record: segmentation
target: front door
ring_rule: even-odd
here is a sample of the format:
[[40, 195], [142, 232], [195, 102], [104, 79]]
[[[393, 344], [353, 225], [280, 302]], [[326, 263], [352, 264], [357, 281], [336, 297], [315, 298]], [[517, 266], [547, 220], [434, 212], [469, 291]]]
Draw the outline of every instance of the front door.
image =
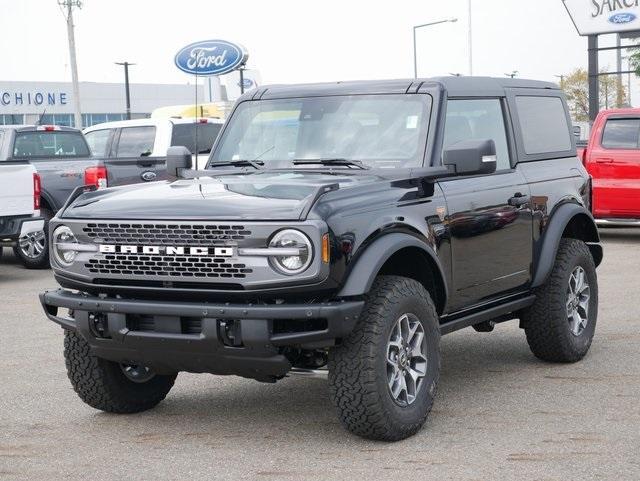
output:
[[526, 180], [518, 169], [512, 167], [503, 103], [501, 99], [453, 99], [448, 101], [445, 133], [444, 148], [464, 140], [493, 139], [496, 145], [497, 157], [497, 172], [491, 175], [467, 177], [453, 177], [440, 182], [447, 202], [447, 223], [451, 237], [452, 273], [453, 288], [450, 294], [450, 310], [457, 310], [522, 289], [531, 279], [532, 247], [532, 214], [529, 200], [530, 192]]

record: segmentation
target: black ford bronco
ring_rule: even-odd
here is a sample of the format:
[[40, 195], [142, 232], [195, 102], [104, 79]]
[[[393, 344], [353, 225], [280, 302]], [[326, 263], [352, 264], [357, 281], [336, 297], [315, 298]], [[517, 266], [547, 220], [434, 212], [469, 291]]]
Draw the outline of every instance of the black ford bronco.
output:
[[177, 146], [170, 149], [167, 166], [172, 180], [75, 194], [50, 223], [52, 268], [62, 289], [40, 294], [46, 315], [65, 329], [65, 359], [70, 380], [83, 402], [107, 412], [130, 413], [151, 409], [167, 395], [179, 371], [238, 375], [272, 383], [292, 373], [327, 373], [331, 397], [346, 428], [372, 439], [399, 440], [418, 432], [431, 409], [440, 373], [440, 336], [469, 326], [486, 333], [499, 323], [518, 318], [534, 356], [549, 362], [576, 362], [585, 356], [594, 336], [598, 306], [596, 267], [604, 257], [590, 209], [591, 180], [578, 159], [565, 97], [555, 85], [525, 79], [451, 78], [260, 87], [240, 98], [215, 145], [205, 170], [191, 170], [191, 153]]

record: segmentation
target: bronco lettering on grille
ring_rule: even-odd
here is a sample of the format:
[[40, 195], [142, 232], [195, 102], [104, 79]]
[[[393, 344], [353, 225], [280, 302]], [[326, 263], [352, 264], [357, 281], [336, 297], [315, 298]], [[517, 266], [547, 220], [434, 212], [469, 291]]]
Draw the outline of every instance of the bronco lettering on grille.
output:
[[119, 253], [125, 254], [168, 255], [210, 256], [221, 257], [233, 257], [233, 247], [192, 247], [170, 246], [148, 246], [126, 245], [121, 245], [101, 244], [99, 247], [99, 252], [108, 254]]

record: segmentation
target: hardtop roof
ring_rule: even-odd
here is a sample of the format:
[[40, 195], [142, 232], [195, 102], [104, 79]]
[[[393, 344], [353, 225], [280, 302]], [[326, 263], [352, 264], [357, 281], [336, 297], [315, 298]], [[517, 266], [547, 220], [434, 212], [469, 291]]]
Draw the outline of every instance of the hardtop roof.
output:
[[449, 96], [473, 96], [504, 95], [506, 89], [535, 89], [560, 90], [557, 85], [550, 82], [522, 79], [483, 77], [452, 77], [441, 77], [414, 79], [352, 81], [305, 84], [291, 84], [265, 85], [244, 95], [242, 99], [259, 99], [306, 97], [334, 95], [391, 94], [415, 93], [420, 89], [431, 87], [439, 87], [447, 91]]

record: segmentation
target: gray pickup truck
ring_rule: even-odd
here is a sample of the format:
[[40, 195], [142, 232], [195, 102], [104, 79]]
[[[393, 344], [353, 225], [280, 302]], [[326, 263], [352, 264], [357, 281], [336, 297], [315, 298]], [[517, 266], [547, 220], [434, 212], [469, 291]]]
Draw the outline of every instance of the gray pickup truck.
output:
[[[163, 179], [167, 176], [164, 160], [150, 159], [143, 156], [135, 158], [104, 158], [93, 156], [81, 130], [66, 127], [45, 125], [12, 125], [0, 127], [0, 134], [5, 138], [0, 149], [0, 161], [28, 161], [34, 166], [42, 181], [41, 202], [41, 214], [45, 221], [45, 232], [47, 231], [48, 221], [64, 204], [75, 189], [84, 185], [93, 185], [99, 188]], [[46, 236], [32, 236], [27, 239], [22, 239], [13, 250], [27, 268], [49, 268], [49, 255]]]

